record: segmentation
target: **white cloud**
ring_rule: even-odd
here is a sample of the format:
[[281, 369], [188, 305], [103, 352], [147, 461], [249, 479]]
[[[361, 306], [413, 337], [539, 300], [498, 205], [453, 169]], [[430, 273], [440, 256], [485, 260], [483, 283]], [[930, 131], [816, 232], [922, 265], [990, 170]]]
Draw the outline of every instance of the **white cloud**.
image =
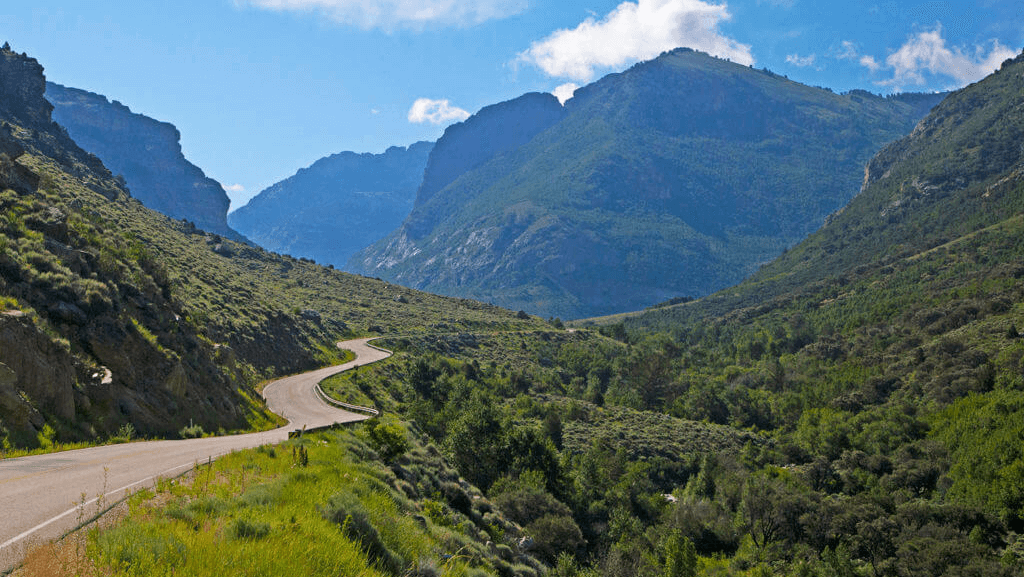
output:
[[811, 66], [815, 63], [816, 55], [812, 54], [806, 57], [802, 57], [796, 54], [792, 54], [786, 56], [786, 62], [794, 65], [798, 67], [806, 67]]
[[469, 118], [470, 113], [460, 108], [452, 106], [448, 99], [436, 100], [421, 98], [415, 101], [408, 113], [408, 120], [412, 123], [424, 123], [428, 122], [437, 125], [449, 123], [453, 121], [461, 121]]
[[858, 52], [857, 45], [851, 41], [841, 41], [842, 50], [836, 56], [837, 59], [844, 60], [855, 60], [858, 56]]
[[456, 26], [469, 26], [493, 19], [499, 19], [520, 13], [527, 8], [527, 0], [235, 0], [236, 4], [250, 4], [260, 8], [281, 11], [317, 12], [339, 23], [354, 25], [365, 29], [378, 28], [389, 30], [395, 28], [421, 28], [427, 25]]
[[873, 56], [867, 55], [863, 55], [859, 60], [859, 64], [864, 67], [868, 68], [872, 72], [877, 72], [881, 68], [881, 64], [878, 63]]
[[886, 65], [893, 70], [893, 78], [883, 83], [898, 89], [908, 85], [923, 85], [927, 83], [925, 73], [952, 78], [960, 86], [979, 80], [997, 69], [1004, 60], [1016, 56], [1016, 52], [1001, 45], [997, 40], [993, 40], [991, 47], [987, 54], [983, 46], [975, 46], [973, 51], [962, 47], [947, 47], [946, 42], [942, 35], [942, 29], [939, 25], [935, 30], [922, 32], [911, 37], [903, 46], [886, 58]]
[[231, 193], [241, 193], [246, 190], [244, 186], [240, 184], [233, 184], [231, 185], [224, 185], [223, 188], [226, 192]]
[[542, 40], [532, 43], [531, 47], [519, 55], [520, 60], [534, 64], [550, 76], [567, 78], [577, 81], [591, 81], [597, 68], [620, 68], [627, 64], [657, 56], [664, 51], [679, 47], [688, 47], [746, 65], [755, 63], [749, 47], [725, 36], [718, 29], [720, 23], [731, 18], [726, 5], [709, 4], [699, 0], [637, 0], [637, 2], [623, 2], [600, 21], [590, 17], [573, 29], [560, 29]]
[[579, 86], [574, 83], [566, 83], [555, 88], [551, 93], [558, 98], [559, 102], [563, 104], [572, 97], [574, 93]]

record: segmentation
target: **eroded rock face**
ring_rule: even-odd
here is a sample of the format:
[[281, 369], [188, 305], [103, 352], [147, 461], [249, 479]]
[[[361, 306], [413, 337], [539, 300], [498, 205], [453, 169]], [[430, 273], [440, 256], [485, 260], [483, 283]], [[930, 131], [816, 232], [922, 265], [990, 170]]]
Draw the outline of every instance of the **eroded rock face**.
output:
[[53, 117], [82, 148], [98, 156], [111, 171], [123, 176], [131, 193], [147, 207], [174, 218], [193, 221], [199, 228], [238, 240], [245, 239], [229, 227], [226, 218], [230, 202], [222, 186], [185, 158], [180, 145], [180, 133], [174, 125], [134, 113], [126, 106], [117, 101], [110, 102], [105, 96], [46, 82], [46, 97], [54, 106]]
[[0, 115], [17, 117], [33, 125], [49, 124], [52, 105], [41, 97], [45, 91], [45, 78], [43, 74], [43, 68], [36, 59], [14, 52], [6, 43], [0, 50]]
[[76, 382], [75, 362], [70, 353], [59, 346], [47, 335], [38, 330], [27, 317], [0, 314], [0, 361], [6, 370], [0, 369], [0, 385], [5, 393], [5, 398], [11, 398], [10, 391], [21, 401], [18, 392], [23, 392], [33, 403], [63, 419], [70, 420], [75, 416], [74, 386]]
[[433, 143], [420, 142], [406, 147], [392, 147], [381, 154], [344, 152], [323, 158], [292, 176], [267, 188], [245, 205], [229, 215], [229, 224], [267, 250], [311, 259], [319, 263], [343, 266], [350, 256], [398, 227], [411, 210]]

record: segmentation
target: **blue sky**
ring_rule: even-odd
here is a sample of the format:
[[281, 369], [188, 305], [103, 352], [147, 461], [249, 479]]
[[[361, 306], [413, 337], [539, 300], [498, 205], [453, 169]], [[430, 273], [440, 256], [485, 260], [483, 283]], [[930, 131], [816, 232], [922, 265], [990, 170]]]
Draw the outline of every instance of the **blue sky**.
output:
[[841, 91], [859, 88], [876, 92], [945, 90], [978, 80], [1024, 47], [1024, 2], [1017, 0], [882, 1], [760, 0], [577, 0], [178, 0], [171, 2], [104, 0], [34, 0], [0, 5], [0, 39], [40, 60], [51, 81], [104, 94], [144, 114], [177, 125], [187, 157], [225, 185], [236, 209], [250, 196], [321, 157], [340, 151], [380, 152], [389, 146], [436, 139], [446, 126], [487, 105], [531, 91], [555, 91], [565, 98], [573, 88], [677, 46], [687, 46], [786, 75], [797, 81]]

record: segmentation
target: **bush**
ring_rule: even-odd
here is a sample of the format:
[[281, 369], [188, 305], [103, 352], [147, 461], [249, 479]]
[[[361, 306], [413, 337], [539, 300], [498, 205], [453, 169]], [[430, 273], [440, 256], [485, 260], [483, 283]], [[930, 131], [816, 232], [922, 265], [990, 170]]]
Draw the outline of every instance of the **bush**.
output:
[[366, 429], [372, 447], [384, 461], [391, 461], [404, 454], [411, 448], [405, 427], [393, 417], [378, 418], [367, 424]]
[[236, 519], [231, 527], [231, 534], [233, 538], [240, 539], [259, 540], [270, 534], [270, 525], [264, 522], [252, 521], [245, 519]]

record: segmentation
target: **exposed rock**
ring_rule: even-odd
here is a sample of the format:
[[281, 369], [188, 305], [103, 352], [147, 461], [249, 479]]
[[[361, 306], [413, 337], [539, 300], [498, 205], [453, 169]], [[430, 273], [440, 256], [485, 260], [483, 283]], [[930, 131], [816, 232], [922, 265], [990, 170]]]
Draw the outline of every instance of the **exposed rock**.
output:
[[52, 104], [41, 98], [45, 91], [45, 78], [42, 67], [36, 59], [17, 53], [6, 46], [0, 49], [0, 116], [14, 117], [31, 126], [48, 125], [51, 119]]
[[680, 296], [700, 297], [738, 282], [822, 225], [823, 220], [857, 193], [865, 163], [879, 147], [909, 132], [930, 104], [940, 101], [943, 95], [919, 95], [911, 99], [885, 98], [867, 93], [836, 94], [687, 49], [677, 49], [581, 88], [561, 107], [552, 95], [530, 95], [491, 107], [448, 129], [432, 151], [414, 209], [399, 229], [354, 255], [346, 265], [349, 271], [435, 293], [483, 300], [506, 308], [562, 318], [597, 316], [639, 309]]
[[29, 317], [18, 317], [0, 314], [0, 361], [17, 376], [15, 386], [40, 407], [66, 420], [71, 420], [75, 414], [73, 389], [76, 382], [76, 364], [70, 352], [62, 348], [47, 335], [35, 327]]
[[54, 106], [53, 116], [80, 146], [96, 155], [115, 173], [122, 175], [133, 196], [152, 209], [174, 218], [191, 220], [200, 228], [242, 241], [243, 237], [229, 227], [226, 218], [230, 202], [222, 186], [185, 158], [180, 145], [180, 133], [173, 125], [135, 113], [116, 100], [111, 102], [104, 96], [47, 82], [45, 95]]
[[84, 325], [88, 321], [88, 317], [79, 307], [74, 304], [62, 301], [50, 305], [49, 309], [50, 313], [62, 321], [78, 325]]

